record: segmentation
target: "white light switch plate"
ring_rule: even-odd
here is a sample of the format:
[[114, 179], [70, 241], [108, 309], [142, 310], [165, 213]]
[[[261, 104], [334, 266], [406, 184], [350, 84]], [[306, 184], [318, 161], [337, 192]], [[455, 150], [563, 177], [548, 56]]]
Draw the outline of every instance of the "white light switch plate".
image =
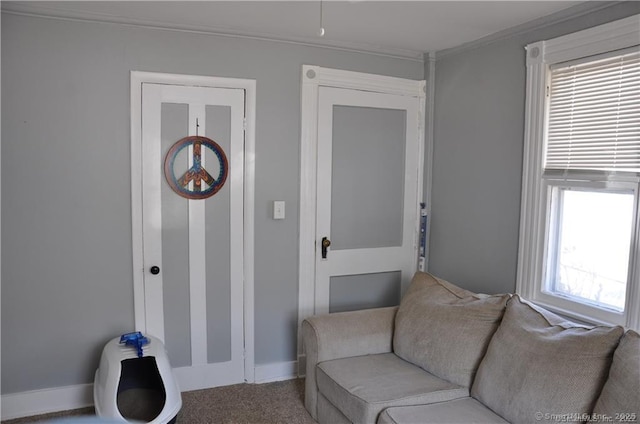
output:
[[285, 201], [274, 201], [273, 204], [273, 219], [277, 220], [281, 220], [285, 218]]

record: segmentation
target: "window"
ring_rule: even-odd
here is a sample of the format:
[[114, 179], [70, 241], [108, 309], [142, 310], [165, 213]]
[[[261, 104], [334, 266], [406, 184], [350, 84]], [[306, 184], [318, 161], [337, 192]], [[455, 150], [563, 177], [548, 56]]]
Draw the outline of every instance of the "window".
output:
[[546, 277], [543, 291], [548, 293], [617, 312], [624, 312], [629, 269], [630, 247], [633, 230], [633, 220], [635, 196], [633, 189], [624, 191], [605, 189], [599, 190], [588, 183], [586, 188], [574, 185], [555, 185], [551, 191], [551, 204], [549, 216]]
[[640, 15], [577, 33], [527, 46], [527, 105], [519, 261], [517, 291], [532, 300], [558, 312], [583, 320], [640, 328], [640, 246], [638, 202], [640, 187]]

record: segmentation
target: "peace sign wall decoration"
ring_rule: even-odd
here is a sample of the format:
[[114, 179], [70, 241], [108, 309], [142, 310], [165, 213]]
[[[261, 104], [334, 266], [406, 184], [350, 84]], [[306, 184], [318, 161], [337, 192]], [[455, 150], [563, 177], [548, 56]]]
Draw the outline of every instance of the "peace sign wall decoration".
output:
[[[198, 136], [188, 136], [177, 141], [168, 151], [164, 162], [164, 172], [166, 180], [174, 192], [183, 197], [189, 199], [205, 199], [214, 195], [221, 189], [227, 179], [229, 167], [226, 155], [221, 147], [214, 141], [206, 137]], [[193, 146], [193, 163], [191, 167], [179, 177], [176, 176], [174, 168], [175, 159], [182, 150], [191, 145]], [[202, 165], [202, 147], [207, 148], [213, 152], [219, 163], [219, 171], [215, 177], [210, 174]], [[189, 187], [189, 182], [193, 182], [192, 190]]]

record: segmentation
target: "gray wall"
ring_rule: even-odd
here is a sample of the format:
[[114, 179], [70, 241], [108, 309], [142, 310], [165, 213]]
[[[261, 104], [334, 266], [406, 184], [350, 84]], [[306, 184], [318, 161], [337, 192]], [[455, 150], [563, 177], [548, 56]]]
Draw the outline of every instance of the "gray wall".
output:
[[640, 2], [625, 2], [569, 20], [525, 32], [484, 45], [436, 54], [433, 178], [429, 268], [431, 272], [471, 290], [493, 293], [514, 291], [517, 263], [524, 125], [525, 91], [526, 76], [524, 47], [531, 42], [552, 38], [635, 14], [640, 13]]
[[[129, 71], [137, 70], [257, 79], [256, 163], [255, 342], [257, 364], [296, 360], [296, 351], [299, 166], [300, 84], [301, 64], [308, 64], [415, 79], [424, 77], [422, 63], [359, 53], [256, 40], [211, 36], [107, 24], [67, 21], [2, 14], [2, 393], [7, 393], [92, 382], [99, 354], [106, 340], [133, 329], [129, 112]], [[271, 200], [287, 201], [287, 220], [275, 221], [270, 218]]]

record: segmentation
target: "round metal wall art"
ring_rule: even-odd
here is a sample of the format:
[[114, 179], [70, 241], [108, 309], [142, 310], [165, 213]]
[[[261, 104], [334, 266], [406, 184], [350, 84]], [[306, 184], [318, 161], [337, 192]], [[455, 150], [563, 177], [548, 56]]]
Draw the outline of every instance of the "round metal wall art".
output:
[[[164, 172], [166, 180], [174, 192], [183, 197], [189, 199], [204, 199], [212, 196], [222, 188], [227, 178], [229, 167], [226, 155], [221, 147], [214, 141], [206, 137], [198, 136], [189, 136], [179, 140], [170, 148], [165, 157], [164, 166]], [[178, 178], [174, 170], [174, 163], [179, 153], [188, 146], [193, 146], [192, 159], [192, 166]], [[202, 148], [205, 147], [212, 151], [219, 164], [219, 171], [215, 177], [210, 174], [202, 165]], [[189, 187], [191, 182], [193, 182], [192, 188]], [[207, 185], [203, 190], [203, 183]]]

